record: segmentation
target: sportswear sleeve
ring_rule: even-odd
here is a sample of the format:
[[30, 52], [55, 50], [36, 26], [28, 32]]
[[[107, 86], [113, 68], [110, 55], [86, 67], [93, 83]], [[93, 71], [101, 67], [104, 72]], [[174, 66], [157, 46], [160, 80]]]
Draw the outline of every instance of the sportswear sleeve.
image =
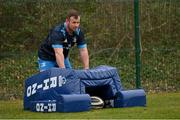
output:
[[63, 33], [60, 32], [55, 30], [52, 30], [49, 36], [50, 41], [53, 48], [63, 48], [63, 41], [64, 37]]
[[84, 36], [84, 34], [80, 29], [77, 39], [77, 47], [80, 48], [86, 48], [87, 46]]

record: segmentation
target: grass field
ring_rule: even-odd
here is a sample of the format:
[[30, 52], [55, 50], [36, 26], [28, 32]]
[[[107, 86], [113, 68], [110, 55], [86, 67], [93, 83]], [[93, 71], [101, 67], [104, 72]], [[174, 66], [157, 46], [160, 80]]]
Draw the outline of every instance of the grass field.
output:
[[87, 112], [69, 113], [38, 113], [26, 111], [23, 110], [23, 102], [22, 100], [8, 101], [0, 101], [0, 119], [4, 119], [6, 118], [10, 119], [14, 118], [21, 119], [121, 119], [119, 118], [127, 119], [134, 118], [138, 119], [142, 118], [165, 119], [172, 119], [172, 118], [176, 119], [180, 119], [180, 92], [176, 93], [163, 93], [153, 94], [147, 95], [147, 107], [141, 107], [121, 108], [110, 108], [104, 109], [92, 110]]

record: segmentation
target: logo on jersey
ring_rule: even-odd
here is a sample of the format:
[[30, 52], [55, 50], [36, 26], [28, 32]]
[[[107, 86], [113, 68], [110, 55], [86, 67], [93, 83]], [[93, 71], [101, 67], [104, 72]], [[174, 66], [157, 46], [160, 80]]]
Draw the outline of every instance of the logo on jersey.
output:
[[68, 43], [67, 38], [66, 40], [65, 38], [64, 43]]
[[77, 40], [75, 36], [73, 39], [74, 44], [75, 43], [76, 43]]

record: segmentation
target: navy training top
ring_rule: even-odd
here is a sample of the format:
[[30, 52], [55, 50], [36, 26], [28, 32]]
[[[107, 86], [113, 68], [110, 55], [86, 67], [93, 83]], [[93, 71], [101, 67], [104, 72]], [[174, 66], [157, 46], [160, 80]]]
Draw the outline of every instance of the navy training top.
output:
[[84, 33], [79, 29], [81, 28], [76, 29], [76, 31], [74, 31], [72, 35], [69, 35], [66, 29], [66, 23], [58, 25], [57, 26], [50, 30], [50, 31], [47, 37], [41, 44], [38, 51], [38, 57], [43, 60], [54, 61], [56, 60], [55, 53], [53, 48], [63, 48], [64, 59], [68, 57], [69, 49], [76, 44], [77, 44], [78, 48], [86, 48], [86, 43], [84, 37]]

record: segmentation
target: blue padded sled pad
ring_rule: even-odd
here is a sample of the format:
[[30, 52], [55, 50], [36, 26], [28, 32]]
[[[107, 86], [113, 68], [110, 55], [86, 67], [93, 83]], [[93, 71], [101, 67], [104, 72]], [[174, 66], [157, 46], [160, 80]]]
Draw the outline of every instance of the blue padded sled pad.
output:
[[[115, 67], [105, 66], [99, 66], [93, 69], [87, 70], [76, 70], [77, 76], [80, 80], [81, 88], [81, 93], [88, 93], [87, 90], [87, 89], [91, 91], [93, 97], [94, 96], [98, 96], [104, 99], [110, 99], [114, 97], [117, 92], [123, 89], [120, 81], [120, 77], [119, 76], [116, 68]], [[101, 93], [97, 94], [95, 94], [99, 92]]]
[[114, 97], [117, 92], [122, 90], [122, 87], [118, 73], [116, 68], [108, 66], [100, 66], [93, 69], [85, 70], [62, 69], [58, 68], [53, 68], [39, 73], [30, 77], [26, 80], [25, 79], [24, 100], [24, 109], [26, 110], [30, 109], [30, 102], [32, 101], [53, 100], [59, 101], [61, 95], [78, 94], [89, 94], [88, 90], [90, 90], [92, 94], [97, 93], [104, 99], [110, 99]]
[[91, 104], [90, 105], [91, 101], [90, 96], [87, 94], [73, 94], [71, 95], [60, 95], [60, 97], [59, 101], [53, 100], [47, 100], [33, 101], [29, 102], [31, 103], [30, 110], [36, 112], [75, 112], [86, 111], [90, 110]]
[[70, 95], [62, 95], [60, 96], [60, 100], [58, 102], [58, 111], [63, 112], [75, 112], [86, 111], [90, 110], [91, 106], [91, 99], [89, 95], [87, 94], [74, 94]]
[[54, 68], [49, 70], [48, 70], [32, 76], [25, 81], [24, 98], [24, 109], [29, 109], [30, 107], [30, 101], [49, 100], [57, 100], [59, 99], [59, 95], [64, 94], [80, 94], [80, 81], [77, 77], [74, 70], [71, 70]]
[[117, 93], [117, 97], [114, 101], [114, 107], [126, 107], [141, 106], [146, 106], [146, 98], [145, 91], [142, 89], [138, 89], [136, 90], [131, 90], [121, 91]]

